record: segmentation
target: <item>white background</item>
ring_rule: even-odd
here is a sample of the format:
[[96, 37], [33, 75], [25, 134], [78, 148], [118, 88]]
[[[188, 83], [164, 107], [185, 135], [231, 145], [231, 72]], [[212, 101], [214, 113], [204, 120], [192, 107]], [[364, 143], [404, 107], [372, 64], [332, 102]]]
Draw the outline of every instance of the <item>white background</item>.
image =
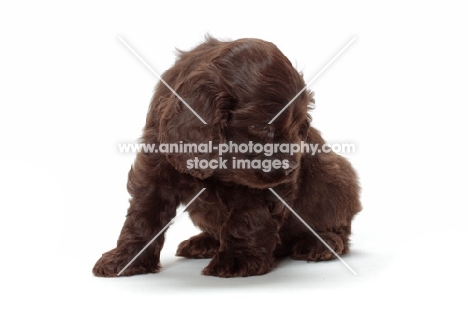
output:
[[[265, 309], [319, 308], [336, 309], [405, 309], [429, 306], [455, 310], [468, 307], [463, 295], [467, 272], [465, 264], [467, 230], [466, 225], [466, 125], [468, 53], [466, 8], [452, 1], [430, 4], [426, 2], [396, 1], [383, 5], [374, 1], [313, 3], [236, 1], [228, 3], [195, 1], [155, 2], [80, 2], [74, 5], [57, 2], [31, 2], [0, 5], [0, 186], [2, 215], [0, 224], [2, 309], [97, 310], [169, 309], [184, 306], [195, 310], [234, 309], [251, 305]], [[121, 278], [105, 279], [92, 277], [91, 268], [102, 253], [114, 247], [127, 207], [126, 177], [134, 156], [119, 153], [116, 145], [121, 142], [133, 142], [140, 136], [149, 102], [157, 79], [117, 40], [120, 35], [159, 73], [172, 66], [175, 48], [188, 49], [201, 42], [207, 32], [219, 38], [257, 37], [274, 42], [309, 80], [352, 38], [357, 40], [310, 86], [316, 93], [316, 108], [313, 112], [314, 124], [329, 142], [353, 142], [358, 152], [346, 155], [360, 174], [364, 210], [355, 219], [351, 253], [343, 258], [359, 275], [353, 276], [338, 260], [322, 263], [308, 263], [283, 260], [274, 271], [264, 276], [234, 279], [221, 279], [199, 275], [207, 260], [187, 260], [174, 257], [177, 244], [196, 232], [188, 218], [180, 218], [167, 234], [167, 242], [162, 254], [163, 270], [158, 274]]]

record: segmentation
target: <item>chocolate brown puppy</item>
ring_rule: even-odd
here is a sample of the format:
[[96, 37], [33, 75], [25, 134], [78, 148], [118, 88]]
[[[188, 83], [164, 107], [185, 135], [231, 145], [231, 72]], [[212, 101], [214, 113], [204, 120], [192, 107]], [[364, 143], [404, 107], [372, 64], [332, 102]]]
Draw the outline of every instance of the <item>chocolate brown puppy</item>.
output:
[[[151, 239], [166, 226], [175, 215], [178, 205], [186, 204], [204, 188], [203, 192], [187, 209], [193, 222], [203, 232], [179, 244], [177, 255], [192, 258], [213, 258], [202, 274], [225, 277], [261, 275], [271, 271], [275, 257], [290, 256], [295, 259], [310, 261], [330, 260], [334, 256], [289, 210], [272, 192], [270, 187], [309, 224], [338, 255], [348, 253], [352, 218], [361, 209], [357, 176], [348, 161], [335, 153], [286, 152], [260, 153], [229, 150], [221, 157], [227, 160], [222, 166], [220, 152], [140, 152], [128, 174], [128, 190], [131, 196], [130, 205], [116, 248], [102, 255], [93, 268], [95, 276], [115, 277]], [[278, 116], [277, 115], [305, 86], [302, 76], [274, 44], [257, 39], [244, 39], [224, 42], [208, 37], [205, 42], [188, 52], [181, 52], [173, 67], [161, 76], [184, 101], [177, 96], [162, 83], [158, 84], [148, 112], [141, 142], [158, 146], [170, 144], [211, 144], [215, 146], [223, 144], [258, 144], [271, 146], [285, 144], [314, 144], [320, 149], [325, 143], [318, 131], [310, 125], [309, 111], [314, 103], [313, 93], [304, 91]], [[120, 275], [129, 275], [158, 272], [160, 268], [160, 253], [164, 243], [163, 233]], [[238, 167], [239, 163], [261, 163], [261, 168], [255, 165]], [[200, 161], [219, 165], [196, 166]]]

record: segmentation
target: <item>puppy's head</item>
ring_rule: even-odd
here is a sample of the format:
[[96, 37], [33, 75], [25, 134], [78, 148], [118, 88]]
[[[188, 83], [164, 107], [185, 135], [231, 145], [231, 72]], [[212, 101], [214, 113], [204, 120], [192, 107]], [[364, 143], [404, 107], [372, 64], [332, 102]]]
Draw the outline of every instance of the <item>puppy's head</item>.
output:
[[[147, 121], [158, 128], [158, 137], [159, 143], [188, 144], [212, 144], [215, 148], [218, 144], [237, 145], [278, 146], [282, 144], [298, 144], [305, 141], [310, 122], [308, 111], [309, 104], [313, 101], [312, 94], [307, 91], [302, 91], [305, 85], [302, 77], [274, 44], [256, 39], [243, 39], [231, 42], [221, 42], [210, 38], [205, 42], [191, 51], [182, 53], [174, 66], [162, 76], [182, 99], [168, 91], [165, 86], [159, 85], [152, 103], [151, 115]], [[282, 153], [278, 148], [272, 152], [253, 152], [252, 147], [248, 151], [231, 148], [220, 157], [218, 150], [211, 152], [182, 152], [167, 154], [168, 161], [179, 171], [201, 179], [212, 177], [228, 182], [232, 182], [258, 188], [265, 188], [296, 180], [301, 154]], [[214, 164], [226, 160], [223, 166], [197, 167], [188, 164], [195, 158]], [[277, 115], [294, 97], [295, 99], [281, 114]]]

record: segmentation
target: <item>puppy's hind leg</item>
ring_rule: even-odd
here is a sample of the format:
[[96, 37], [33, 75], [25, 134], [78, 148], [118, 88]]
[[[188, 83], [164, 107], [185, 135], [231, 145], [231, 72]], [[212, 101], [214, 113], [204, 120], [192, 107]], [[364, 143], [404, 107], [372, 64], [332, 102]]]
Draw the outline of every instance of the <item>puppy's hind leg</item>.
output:
[[[348, 238], [350, 234], [350, 226], [344, 226], [337, 228], [333, 228], [326, 231], [315, 232], [321, 237], [322, 241], [311, 232], [310, 235], [304, 236], [298, 239], [292, 243], [292, 247], [291, 258], [296, 260], [317, 261], [324, 261], [334, 259], [337, 255], [341, 256], [349, 251], [348, 242]], [[333, 249], [333, 252], [329, 249]]]
[[183, 257], [199, 259], [204, 258], [213, 258], [218, 251], [220, 246], [220, 243], [208, 234], [204, 232], [192, 237], [180, 243], [177, 250], [176, 255]]
[[[310, 228], [306, 228], [296, 217], [291, 217], [284, 231], [291, 242], [291, 257], [298, 260], [317, 261], [329, 260], [347, 253], [349, 249], [349, 239], [351, 232], [351, 225], [354, 215], [362, 209], [359, 198], [359, 187], [356, 174], [350, 164], [345, 158], [333, 153], [322, 153], [315, 156], [304, 156], [301, 163], [300, 194], [296, 199], [292, 206], [295, 211]], [[321, 139], [315, 130], [309, 130], [309, 134], [316, 140]]]

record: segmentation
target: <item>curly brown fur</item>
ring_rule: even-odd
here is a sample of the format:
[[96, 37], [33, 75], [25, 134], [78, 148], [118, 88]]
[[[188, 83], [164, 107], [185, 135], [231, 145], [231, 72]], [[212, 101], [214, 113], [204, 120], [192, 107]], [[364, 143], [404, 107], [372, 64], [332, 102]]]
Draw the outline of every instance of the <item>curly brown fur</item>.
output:
[[[275, 257], [290, 256], [295, 259], [313, 261], [333, 259], [332, 255], [268, 189], [272, 187], [339, 255], [347, 253], [352, 217], [361, 210], [356, 173], [344, 158], [332, 152], [315, 154], [276, 154], [272, 156], [234, 153], [224, 156], [242, 159], [277, 159], [290, 161], [291, 167], [287, 169], [280, 168], [267, 172], [256, 169], [235, 169], [228, 165], [228, 169], [188, 169], [186, 161], [196, 156], [200, 159], [218, 159], [217, 153], [183, 154], [139, 153], [129, 173], [127, 187], [131, 196], [130, 205], [116, 248], [102, 255], [92, 270], [96, 276], [114, 277], [175, 215], [177, 206], [188, 203], [202, 188], [207, 188], [187, 209], [195, 225], [201, 229], [202, 233], [180, 244], [176, 255], [192, 258], [213, 258], [202, 274], [227, 277], [260, 275], [271, 271]], [[267, 124], [305, 85], [302, 77], [274, 44], [256, 39], [246, 39], [224, 42], [208, 37], [206, 41], [189, 52], [182, 52], [173, 67], [161, 76], [208, 124], [204, 125], [164, 84], [158, 84], [149, 109], [141, 142], [150, 144], [171, 143], [204, 143], [211, 141], [215, 144], [228, 142], [297, 143], [304, 141], [321, 145], [325, 143], [318, 131], [310, 126], [308, 111], [313, 100], [312, 93], [304, 91], [271, 125]], [[158, 272], [160, 268], [160, 252], [165, 241], [162, 233], [121, 275], [129, 275]]]

